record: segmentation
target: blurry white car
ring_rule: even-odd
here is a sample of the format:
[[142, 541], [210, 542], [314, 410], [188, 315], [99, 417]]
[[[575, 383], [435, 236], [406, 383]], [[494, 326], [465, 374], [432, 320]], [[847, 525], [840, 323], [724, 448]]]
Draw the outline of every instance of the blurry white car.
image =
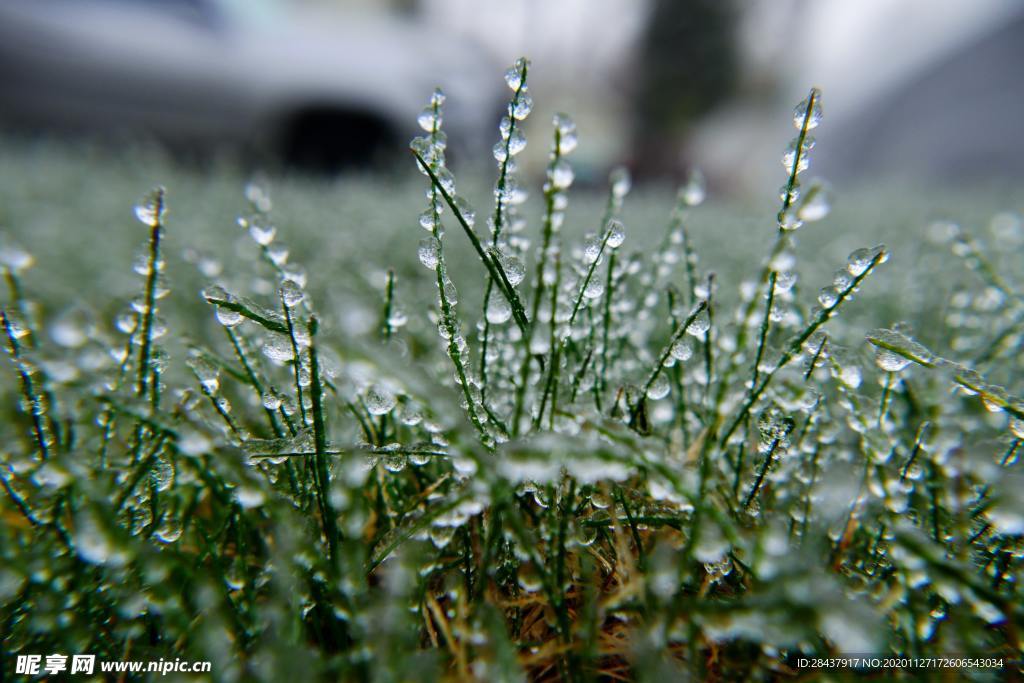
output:
[[152, 136], [183, 149], [231, 148], [305, 168], [330, 170], [371, 163], [383, 154], [403, 149], [415, 131], [416, 116], [437, 84], [447, 93], [445, 124], [454, 148], [485, 148], [494, 131], [504, 94], [500, 67], [488, 61], [481, 50], [434, 27], [393, 16], [340, 15], [301, 9], [271, 0], [1, 0], [0, 5], [0, 118], [30, 127]]

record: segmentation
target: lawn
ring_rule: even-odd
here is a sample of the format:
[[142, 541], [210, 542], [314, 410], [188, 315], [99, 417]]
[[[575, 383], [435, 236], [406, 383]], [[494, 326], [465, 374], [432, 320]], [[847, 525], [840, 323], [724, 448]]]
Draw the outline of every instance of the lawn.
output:
[[212, 680], [676, 680], [769, 680], [820, 675], [800, 659], [848, 656], [970, 657], [957, 675], [997, 681], [1020, 657], [1023, 508], [1018, 453], [1024, 430], [1021, 382], [1023, 321], [1021, 193], [1012, 188], [839, 187], [817, 197], [807, 137], [820, 118], [817, 90], [794, 110], [795, 138], [774, 192], [744, 200], [707, 197], [698, 176], [682, 188], [630, 187], [627, 176], [614, 171], [606, 188], [571, 188], [575, 125], [560, 116], [549, 139], [528, 141], [552, 150], [546, 179], [529, 179], [515, 170], [519, 122], [528, 115], [522, 64], [509, 73], [510, 115], [495, 131], [495, 159], [449, 173], [444, 157], [440, 95], [427, 105], [407, 164], [389, 176], [252, 178], [228, 164], [199, 168], [178, 165], [157, 152], [5, 139], [0, 156], [0, 266], [6, 360], [0, 373], [0, 611], [7, 674], [18, 654], [93, 653], [101, 660], [205, 660]]

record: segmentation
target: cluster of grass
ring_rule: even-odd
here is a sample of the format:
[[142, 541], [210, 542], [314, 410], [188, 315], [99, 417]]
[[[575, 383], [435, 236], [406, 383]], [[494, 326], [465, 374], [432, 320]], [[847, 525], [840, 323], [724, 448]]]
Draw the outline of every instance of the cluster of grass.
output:
[[[421, 213], [392, 219], [424, 229], [419, 246], [399, 255], [365, 223], [337, 220], [347, 238], [296, 250], [317, 264], [307, 270], [281, 240], [286, 231], [264, 184], [250, 183], [231, 262], [192, 247], [169, 274], [174, 198], [158, 188], [135, 206], [142, 247], [122, 269], [137, 276], [137, 292], [124, 301], [36, 299], [32, 285], [62, 279], [56, 263], [40, 278], [30, 255], [9, 241], [0, 246], [5, 286], [2, 335], [8, 354], [0, 431], [0, 614], [5, 653], [95, 653], [102, 659], [210, 659], [217, 680], [644, 679], [745, 680], [793, 675], [800, 656], [887, 653], [1019, 658], [1021, 538], [1024, 528], [1018, 455], [1024, 432], [1024, 404], [1005, 388], [1020, 380], [1024, 308], [1017, 285], [1024, 232], [1017, 216], [999, 213], [989, 227], [994, 249], [953, 223], [937, 223], [904, 287], [869, 294], [890, 255], [881, 245], [857, 248], [822, 283], [805, 274], [795, 236], [829, 213], [828, 189], [804, 178], [822, 105], [816, 89], [796, 108], [775, 221], [754, 222], [770, 241], [759, 265], [712, 273], [697, 256], [702, 178], [692, 176], [652, 245], [633, 250], [625, 214], [631, 180], [615, 171], [591, 233], [579, 244], [563, 240], [577, 133], [569, 116], [556, 116], [537, 226], [532, 227], [516, 159], [526, 144], [522, 122], [531, 114], [527, 61], [505, 74], [511, 95], [494, 150], [497, 177], [483, 230], [446, 164], [442, 93], [436, 92], [418, 120], [425, 133], [411, 147], [427, 193]], [[892, 312], [901, 298], [922, 332], [918, 338]]]

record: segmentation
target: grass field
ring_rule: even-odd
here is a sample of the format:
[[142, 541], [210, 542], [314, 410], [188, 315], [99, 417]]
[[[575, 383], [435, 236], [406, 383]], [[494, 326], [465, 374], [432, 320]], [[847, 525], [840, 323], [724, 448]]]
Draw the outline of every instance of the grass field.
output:
[[6, 672], [20, 653], [96, 653], [101, 660], [209, 659], [214, 680], [488, 680], [768, 680], [815, 676], [799, 658], [845, 655], [965, 656], [1003, 661], [1003, 668], [965, 667], [959, 675], [997, 681], [1020, 653], [1023, 501], [1018, 453], [1024, 431], [1021, 342], [1023, 331], [1021, 194], [1012, 187], [933, 191], [907, 187], [839, 188], [830, 208], [813, 204], [806, 138], [819, 119], [816, 90], [795, 112], [796, 140], [779, 179], [784, 197], [700, 201], [701, 189], [631, 188], [616, 174], [607, 189], [571, 190], [572, 123], [556, 120], [551, 159], [546, 181], [518, 178], [531, 192], [524, 204], [514, 194], [517, 121], [528, 115], [523, 64], [509, 74], [510, 115], [497, 135], [496, 165], [454, 170], [476, 224], [444, 166], [439, 97], [424, 111], [416, 154], [392, 177], [251, 180], [233, 168], [184, 169], [153, 153], [7, 140], [0, 155], [0, 249], [5, 337], [0, 433], [0, 596]]

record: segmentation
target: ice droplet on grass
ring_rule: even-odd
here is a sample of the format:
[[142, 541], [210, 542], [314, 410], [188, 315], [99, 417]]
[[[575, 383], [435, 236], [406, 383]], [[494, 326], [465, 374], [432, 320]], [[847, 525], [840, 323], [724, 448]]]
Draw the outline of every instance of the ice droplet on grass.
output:
[[834, 286], [830, 286], [821, 289], [818, 296], [818, 300], [822, 307], [827, 309], [835, 306], [839, 299], [839, 292]]
[[520, 91], [520, 95], [517, 97], [512, 109], [513, 116], [518, 120], [522, 120], [528, 117], [532, 110], [533, 104], [532, 98], [527, 92], [525, 87]]
[[705, 308], [698, 314], [687, 328], [686, 332], [692, 336], [699, 337], [703, 335], [710, 327], [710, 318]]
[[163, 200], [164, 191], [163, 188], [157, 188], [145, 196], [134, 208], [134, 212], [137, 219], [145, 225], [152, 228], [162, 223], [166, 214], [166, 205]]
[[693, 356], [693, 347], [691, 342], [686, 339], [681, 339], [671, 346], [670, 352], [672, 357], [679, 361], [687, 361]]
[[221, 306], [217, 306], [215, 312], [216, 318], [224, 327], [234, 327], [241, 323], [244, 319], [241, 313]]
[[196, 356], [188, 358], [187, 363], [195, 374], [198, 380], [205, 391], [211, 394], [215, 394], [219, 388], [219, 379], [220, 369], [202, 357]]
[[559, 160], [553, 167], [551, 171], [551, 178], [552, 186], [557, 189], [566, 189], [572, 185], [575, 175], [572, 167], [566, 160]]
[[487, 321], [492, 324], [501, 324], [508, 321], [511, 317], [512, 313], [511, 307], [504, 297], [499, 295], [492, 295], [488, 303], [486, 314]]
[[420, 113], [417, 118], [417, 122], [421, 129], [429, 133], [433, 131], [441, 126], [442, 118], [439, 110], [435, 112], [433, 106], [426, 106]]
[[294, 308], [300, 304], [305, 298], [305, 293], [300, 286], [290, 279], [285, 279], [279, 288], [279, 292], [283, 305], [288, 308]]
[[623, 225], [618, 219], [610, 219], [606, 226], [606, 233], [607, 237], [606, 242], [608, 246], [614, 249], [622, 245], [625, 239], [625, 230]]
[[519, 58], [514, 65], [506, 70], [504, 77], [506, 83], [510, 90], [516, 91], [521, 87], [523, 78], [523, 71], [529, 66], [529, 62], [524, 58]]
[[509, 155], [514, 156], [518, 154], [524, 150], [527, 144], [527, 141], [525, 136], [520, 129], [517, 128], [512, 131], [507, 141], [508, 151]]
[[667, 396], [670, 390], [670, 384], [668, 379], [664, 374], [659, 373], [647, 389], [646, 396], [652, 400], [659, 400]]
[[432, 236], [422, 239], [419, 244], [418, 256], [421, 263], [426, 267], [432, 270], [436, 268], [439, 262], [440, 254], [440, 244], [438, 240]]
[[526, 273], [526, 269], [521, 260], [514, 256], [503, 256], [501, 260], [501, 265], [510, 284], [514, 287], [521, 283], [525, 277]]
[[911, 362], [909, 359], [885, 349], [879, 348], [876, 351], [875, 361], [878, 367], [887, 372], [899, 372], [908, 366]]
[[388, 413], [395, 407], [397, 400], [394, 394], [386, 387], [380, 384], [372, 384], [367, 389], [365, 395], [365, 403], [368, 411], [373, 415], [384, 415]]
[[703, 174], [700, 170], [694, 169], [689, 175], [686, 184], [680, 189], [680, 196], [684, 204], [690, 207], [694, 207], [700, 205], [706, 197], [706, 182]]
[[611, 190], [612, 195], [617, 199], [622, 199], [630, 192], [632, 185], [632, 179], [627, 169], [620, 167], [613, 170], [610, 176]]
[[[822, 118], [821, 95], [821, 91], [814, 87], [809, 95], [794, 109], [793, 122], [796, 129], [801, 130], [804, 128], [806, 118], [806, 126], [807, 130], [815, 129], [820, 123]], [[812, 97], [814, 101], [809, 113], [807, 108], [811, 105], [810, 101]]]
[[595, 299], [601, 297], [605, 290], [605, 286], [604, 281], [594, 276], [586, 285], [583, 291], [583, 296], [588, 299]]

